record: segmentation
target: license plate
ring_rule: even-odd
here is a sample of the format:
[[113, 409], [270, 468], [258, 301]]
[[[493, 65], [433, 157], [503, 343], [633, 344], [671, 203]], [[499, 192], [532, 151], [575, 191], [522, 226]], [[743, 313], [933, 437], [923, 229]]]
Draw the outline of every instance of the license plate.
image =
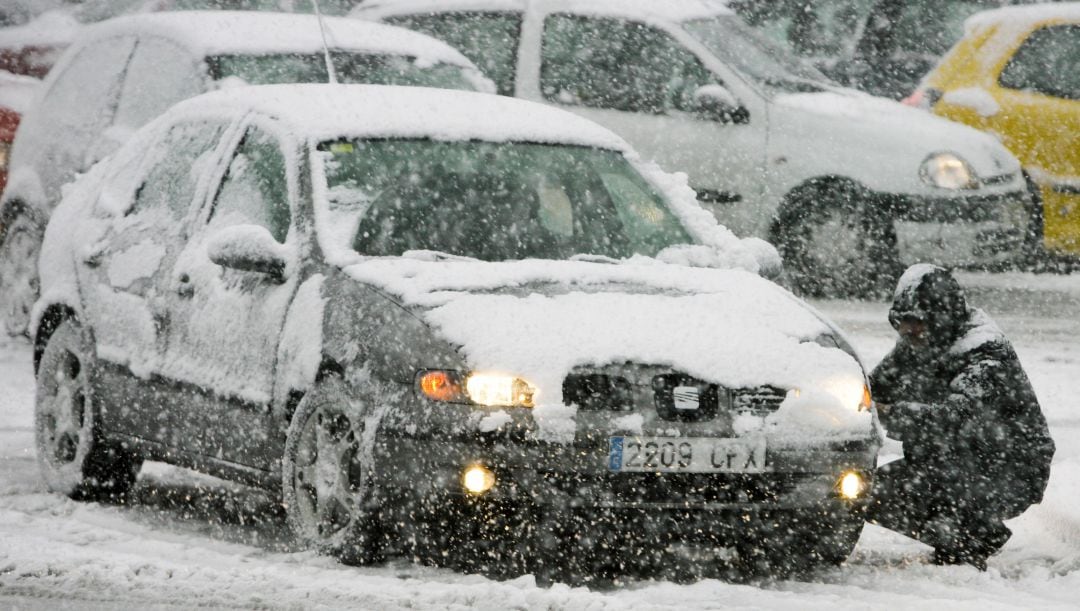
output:
[[683, 472], [706, 473], [759, 473], [765, 470], [765, 439], [670, 438], [660, 437], [619, 436], [610, 438], [608, 461], [609, 470], [617, 472]]

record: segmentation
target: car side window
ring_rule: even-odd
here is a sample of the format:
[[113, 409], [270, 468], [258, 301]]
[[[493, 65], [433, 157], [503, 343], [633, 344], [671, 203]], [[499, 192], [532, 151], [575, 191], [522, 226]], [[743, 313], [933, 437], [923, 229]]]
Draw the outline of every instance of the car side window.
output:
[[117, 112], [115, 124], [132, 129], [140, 127], [159, 115], [175, 103], [201, 93], [205, 87], [199, 66], [190, 53], [171, 41], [155, 37], [142, 37], [137, 44], [134, 55], [128, 68]]
[[216, 195], [209, 223], [211, 227], [218, 228], [243, 224], [252, 224], [265, 227], [278, 242], [284, 242], [287, 237], [291, 218], [286, 163], [277, 139], [252, 126], [244, 136], [232, 159]]
[[198, 122], [174, 125], [157, 145], [158, 159], [146, 174], [136, 192], [132, 213], [139, 213], [152, 210], [164, 210], [178, 222], [184, 219], [192, 203], [199, 177], [205, 172], [219, 138], [224, 130], [224, 126]]
[[[42, 100], [38, 110], [20, 128], [25, 134], [20, 140], [35, 143], [53, 155], [59, 149], [65, 150], [71, 159], [79, 163], [85, 153], [99, 138], [109, 125], [113, 117], [120, 88], [120, 80], [132, 51], [134, 40], [129, 37], [118, 37], [93, 42], [83, 47], [54, 82]], [[53, 168], [53, 172], [60, 176], [66, 171], [80, 168]]]
[[693, 94], [699, 87], [718, 82], [692, 53], [686, 50], [667, 33], [642, 23], [610, 18], [597, 18], [556, 14], [546, 18], [543, 35], [540, 86], [546, 99], [562, 103], [633, 112], [660, 114], [673, 110], [692, 111]]
[[514, 96], [517, 57], [522, 21], [521, 14], [506, 12], [485, 12], [477, 11], [388, 17], [384, 21], [389, 24], [403, 27], [424, 33], [445, 42], [459, 51], [479, 67], [484, 74], [495, 81], [498, 94]]
[[999, 78], [1000, 86], [1010, 89], [1028, 90], [1050, 96], [1080, 101], [1080, 25], [1071, 24], [1045, 27], [1034, 32], [1024, 41], [1003, 70]]

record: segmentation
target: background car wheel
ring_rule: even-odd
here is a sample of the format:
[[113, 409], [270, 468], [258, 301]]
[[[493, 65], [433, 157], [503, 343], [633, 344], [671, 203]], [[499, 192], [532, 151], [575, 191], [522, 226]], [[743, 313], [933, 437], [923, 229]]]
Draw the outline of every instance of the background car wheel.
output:
[[378, 517], [379, 508], [372, 482], [374, 472], [372, 462], [375, 435], [365, 427], [365, 409], [350, 399], [340, 378], [333, 376], [320, 382], [300, 402], [289, 429], [282, 463], [283, 496], [289, 523], [297, 540], [304, 546], [335, 557], [348, 564], [367, 564], [381, 560], [382, 539]]
[[37, 297], [38, 291], [37, 261], [44, 232], [28, 216], [24, 214], [15, 218], [4, 232], [3, 241], [0, 245], [0, 315], [3, 319], [4, 330], [10, 335], [24, 335], [27, 331], [31, 309]]
[[782, 210], [773, 237], [778, 246], [787, 272], [796, 291], [802, 295], [818, 297], [880, 297], [888, 295], [901, 271], [894, 230], [888, 212], [875, 206], [866, 191], [848, 182], [830, 181], [813, 181], [791, 192]]
[[37, 376], [35, 415], [35, 435], [39, 461], [45, 482], [50, 490], [81, 499], [123, 501], [135, 480], [142, 461], [137, 455], [121, 447], [104, 442], [97, 427], [98, 409], [94, 402], [90, 378], [93, 366], [92, 351], [79, 324], [71, 318], [61, 323], [49, 338], [41, 358]]

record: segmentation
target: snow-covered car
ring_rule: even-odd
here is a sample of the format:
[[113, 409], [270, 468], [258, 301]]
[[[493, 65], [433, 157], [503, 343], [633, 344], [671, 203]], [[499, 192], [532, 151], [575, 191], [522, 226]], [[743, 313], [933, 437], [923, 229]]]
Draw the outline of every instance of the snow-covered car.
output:
[[[358, 561], [374, 558], [381, 544], [417, 539], [457, 546], [485, 543], [498, 532], [510, 547], [538, 534], [532, 570], [551, 571], [570, 562], [561, 553], [624, 567], [665, 555], [677, 544], [738, 551], [745, 562], [774, 568], [842, 562], [862, 531], [859, 506], [868, 491], [881, 435], [870, 414], [863, 367], [837, 329], [792, 294], [754, 272], [779, 261], [775, 249], [756, 238], [738, 239], [698, 205], [684, 178], [639, 160], [623, 140], [583, 118], [536, 103], [477, 93], [376, 86], [291, 85], [238, 88], [187, 100], [138, 133], [119, 152], [73, 184], [50, 221], [41, 256], [42, 297], [35, 306], [36, 433], [45, 480], [53, 491], [83, 495], [120, 494], [132, 484], [142, 459], [162, 460], [281, 492], [298, 539], [316, 548]], [[519, 531], [516, 520], [543, 527]]]
[[[24, 333], [30, 307], [36, 297], [35, 261], [48, 216], [61, 197], [61, 186], [117, 148], [132, 132], [178, 101], [217, 88], [241, 83], [264, 84], [299, 82], [325, 82], [329, 79], [318, 20], [312, 15], [256, 12], [192, 11], [120, 17], [86, 28], [43, 83], [40, 104], [26, 112], [13, 145], [8, 186], [0, 203], [0, 311], [11, 333]], [[493, 86], [465, 57], [440, 41], [408, 30], [342, 18], [325, 18], [326, 38], [338, 82], [364, 83], [492, 90]]]
[[[44, 77], [60, 57], [65, 49], [78, 37], [82, 29], [91, 24], [124, 15], [162, 11], [217, 10], [303, 11], [311, 12], [312, 4], [306, 1], [278, 0], [83, 0], [78, 3], [59, 7], [45, 2], [36, 2], [13, 13], [31, 13], [33, 18], [20, 20], [25, 22], [0, 29], [0, 70], [40, 78]], [[322, 0], [322, 10], [327, 14], [345, 12], [342, 3], [350, 0]], [[0, 10], [7, 8], [0, 4]]]
[[721, 3], [704, 0], [372, 0], [359, 6], [351, 15], [411, 28], [437, 37], [458, 48], [496, 81], [500, 93], [557, 105], [602, 124], [628, 140], [643, 156], [657, 160], [666, 170], [687, 172], [702, 204], [739, 235], [758, 235], [778, 245], [796, 287], [811, 293], [844, 293], [891, 289], [903, 264], [924, 260], [952, 266], [986, 266], [1022, 258], [1035, 211], [1016, 158], [993, 138], [961, 125], [913, 112], [897, 103], [839, 87], [778, 46], [762, 38]]

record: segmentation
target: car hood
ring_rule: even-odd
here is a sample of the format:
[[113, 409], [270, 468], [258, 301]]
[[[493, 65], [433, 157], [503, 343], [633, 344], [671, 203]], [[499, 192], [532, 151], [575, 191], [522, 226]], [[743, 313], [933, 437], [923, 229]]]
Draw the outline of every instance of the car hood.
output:
[[969, 162], [979, 177], [985, 178], [1020, 172], [1020, 163], [1002, 144], [992, 137], [972, 128], [893, 101], [850, 89], [836, 87], [820, 92], [784, 94], [775, 97], [775, 104], [788, 112], [775, 113], [782, 129], [789, 123], [817, 125], [818, 137], [832, 141], [834, 146], [846, 146], [861, 150], [867, 149], [886, 150], [897, 159], [904, 158], [915, 159], [919, 163], [934, 152], [954, 152]]
[[[870, 417], [855, 411], [865, 380], [860, 362], [842, 350], [813, 340], [833, 333], [833, 328], [810, 308], [778, 286], [752, 273], [733, 270], [700, 269], [661, 263], [653, 260], [608, 264], [579, 261], [526, 261], [491, 263], [472, 261], [425, 261], [396, 259], [373, 259], [345, 269], [351, 277], [377, 287], [419, 315], [441, 337], [457, 347], [473, 370], [521, 376], [538, 388], [534, 413], [542, 432], [553, 438], [574, 434], [574, 410], [563, 405], [562, 383], [571, 370], [627, 363], [660, 366], [730, 388], [770, 385], [786, 389], [799, 389], [799, 399], [812, 402], [820, 417], [817, 432], [867, 432]], [[780, 413], [807, 409], [790, 395]]]

